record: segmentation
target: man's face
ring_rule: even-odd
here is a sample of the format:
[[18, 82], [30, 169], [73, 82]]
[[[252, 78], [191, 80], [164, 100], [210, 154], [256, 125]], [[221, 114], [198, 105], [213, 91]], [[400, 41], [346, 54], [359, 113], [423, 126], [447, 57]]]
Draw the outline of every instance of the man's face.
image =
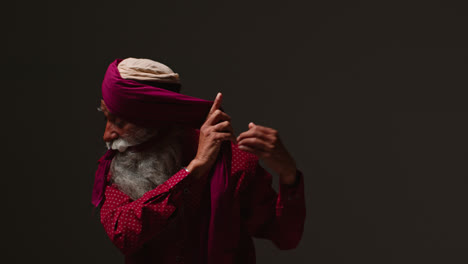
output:
[[118, 117], [110, 113], [103, 100], [101, 100], [101, 105], [100, 107], [105, 116], [106, 121], [105, 132], [104, 130], [103, 140], [106, 142], [111, 142], [115, 140], [120, 138], [124, 138], [127, 136], [132, 134], [132, 130], [133, 131], [137, 130], [137, 126]]

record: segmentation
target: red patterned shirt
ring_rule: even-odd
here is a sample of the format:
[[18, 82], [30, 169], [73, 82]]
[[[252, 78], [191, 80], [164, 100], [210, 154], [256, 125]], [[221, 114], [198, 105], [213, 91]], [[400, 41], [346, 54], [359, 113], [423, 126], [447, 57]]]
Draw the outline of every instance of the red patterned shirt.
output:
[[[108, 184], [105, 191], [105, 200], [101, 210], [101, 221], [109, 237], [125, 256], [125, 263], [200, 263], [200, 228], [203, 223], [202, 217], [209, 209], [209, 185], [206, 180], [195, 180], [186, 169], [182, 169], [165, 182], [136, 200], [131, 199], [113, 184]], [[294, 186], [280, 185], [279, 195], [271, 187], [272, 176], [260, 166], [256, 156], [240, 150], [232, 143], [232, 168], [231, 175], [235, 180], [236, 187], [233, 211], [235, 227], [240, 231], [235, 243], [229, 242], [232, 246], [232, 250], [225, 253], [231, 255], [232, 263], [255, 264], [255, 252], [252, 237], [269, 239], [280, 249], [291, 249], [297, 246], [302, 236], [305, 217], [304, 183], [302, 173], [298, 172], [297, 182]]]

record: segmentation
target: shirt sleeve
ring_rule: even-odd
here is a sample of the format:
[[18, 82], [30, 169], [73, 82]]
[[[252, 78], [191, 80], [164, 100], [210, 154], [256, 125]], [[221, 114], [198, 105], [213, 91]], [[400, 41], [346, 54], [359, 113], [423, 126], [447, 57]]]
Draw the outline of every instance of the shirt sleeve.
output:
[[249, 184], [246, 204], [247, 208], [247, 228], [252, 236], [271, 240], [278, 248], [283, 250], [296, 248], [301, 239], [304, 227], [306, 213], [304, 191], [304, 181], [302, 173], [298, 170], [296, 176], [296, 183], [292, 186], [284, 184], [280, 184], [279, 189], [279, 195], [272, 187], [272, 176], [258, 164], [257, 168], [251, 184]]
[[120, 250], [123, 254], [127, 255], [132, 253], [139, 249], [143, 244], [161, 232], [171, 220], [179, 207], [182, 206], [183, 201], [191, 201], [183, 206], [195, 207], [199, 206], [200, 200], [200, 194], [207, 179], [195, 179], [191, 177], [189, 172], [184, 168], [179, 171], [162, 184], [144, 194], [141, 198], [134, 200], [122, 192], [114, 185], [107, 186], [105, 192], [105, 200], [102, 208], [100, 212], [101, 221], [107, 234], [111, 240]]

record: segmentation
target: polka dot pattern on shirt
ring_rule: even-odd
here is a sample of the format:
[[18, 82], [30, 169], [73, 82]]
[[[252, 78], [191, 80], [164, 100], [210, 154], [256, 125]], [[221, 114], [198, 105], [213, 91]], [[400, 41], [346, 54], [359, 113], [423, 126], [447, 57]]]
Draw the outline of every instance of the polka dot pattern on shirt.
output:
[[[143, 245], [151, 240], [164, 230], [177, 214], [185, 210], [192, 217], [199, 212], [202, 191], [207, 185], [207, 180], [194, 180], [184, 168], [179, 171], [162, 184], [144, 194], [140, 199], [133, 200], [120, 190], [113, 184], [106, 186], [104, 203], [101, 212], [101, 221], [107, 234], [113, 243], [126, 255], [132, 254], [142, 249]], [[281, 188], [278, 196], [271, 187], [271, 175], [258, 165], [258, 158], [254, 155], [240, 150], [236, 145], [232, 144], [231, 182], [235, 185], [235, 196], [250, 197], [241, 205], [246, 207], [250, 213], [246, 217], [250, 218], [245, 224], [253, 234], [263, 223], [281, 223], [287, 225], [299, 215], [294, 210], [302, 210], [300, 202], [304, 194], [299, 190], [304, 187], [300, 185], [296, 188]], [[165, 251], [169, 254], [175, 249], [171, 248], [164, 250], [164, 245], [159, 245], [162, 260]], [[297, 197], [297, 199], [289, 200], [282, 197]], [[276, 216], [278, 221], [267, 220]], [[107, 175], [109, 183], [111, 175]], [[294, 211], [286, 211], [290, 208]]]

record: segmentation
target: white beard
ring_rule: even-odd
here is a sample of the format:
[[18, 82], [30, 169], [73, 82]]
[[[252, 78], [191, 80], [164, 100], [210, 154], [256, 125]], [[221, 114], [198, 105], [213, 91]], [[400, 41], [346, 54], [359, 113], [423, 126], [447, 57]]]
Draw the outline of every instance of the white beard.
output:
[[[111, 147], [119, 150], [113, 159], [110, 169], [112, 177], [112, 182], [116, 184], [119, 189], [135, 201], [146, 193], [164, 182], [182, 168], [182, 139], [185, 134], [183, 129], [175, 128], [172, 131], [162, 138], [152, 146], [142, 151], [126, 150], [128, 146], [132, 146], [147, 140], [150, 136], [146, 136], [150, 133], [142, 133], [131, 139], [127, 138], [110, 144]], [[142, 138], [137, 138], [142, 135]]]

